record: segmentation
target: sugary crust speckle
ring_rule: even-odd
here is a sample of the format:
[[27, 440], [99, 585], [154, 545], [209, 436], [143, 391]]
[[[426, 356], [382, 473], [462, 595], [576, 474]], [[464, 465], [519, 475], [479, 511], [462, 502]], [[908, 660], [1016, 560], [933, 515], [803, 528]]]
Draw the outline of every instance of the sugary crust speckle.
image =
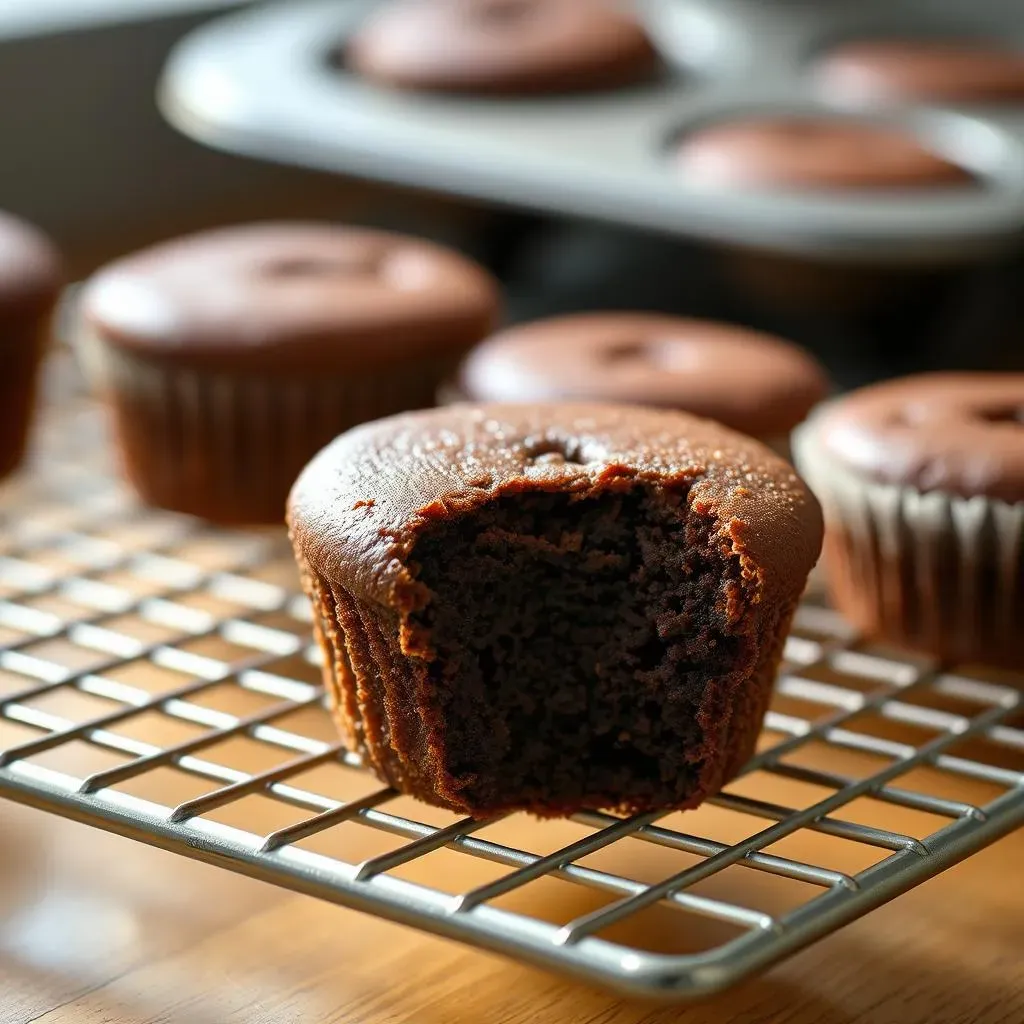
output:
[[294, 544], [311, 569], [367, 600], [387, 607], [408, 599], [406, 559], [419, 533], [432, 522], [461, 514], [498, 496], [533, 491], [574, 491], [590, 495], [643, 483], [686, 490], [692, 508], [716, 516], [722, 536], [758, 571], [766, 594], [788, 595], [799, 591], [821, 548], [821, 508], [790, 465], [762, 444], [712, 422], [684, 414], [629, 406], [572, 404], [488, 405], [463, 404], [388, 418], [348, 431], [317, 455], [299, 477], [289, 499], [289, 522]]

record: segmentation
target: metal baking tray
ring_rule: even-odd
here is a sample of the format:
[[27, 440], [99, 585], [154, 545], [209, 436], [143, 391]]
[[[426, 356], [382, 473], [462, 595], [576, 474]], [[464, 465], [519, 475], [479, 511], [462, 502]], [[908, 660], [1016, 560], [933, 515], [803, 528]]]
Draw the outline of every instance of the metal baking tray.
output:
[[[430, 188], [505, 204], [585, 216], [723, 243], [825, 258], [891, 263], [961, 262], [1017, 242], [1024, 227], [1024, 105], [962, 108], [911, 106], [855, 113], [813, 95], [809, 62], [828, 43], [851, 36], [964, 33], [1024, 44], [1024, 7], [1016, 0], [947, 0], [861, 0], [857, 3], [744, 0], [637, 0], [639, 8], [665, 58], [666, 73], [653, 84], [580, 96], [527, 99], [483, 99], [415, 94], [376, 87], [339, 67], [331, 56], [379, 0], [291, 0], [217, 20], [193, 33], [172, 54], [159, 92], [163, 111], [177, 127], [209, 145], [262, 158]], [[757, 112], [821, 112], [901, 123], [943, 153], [973, 169], [982, 180], [981, 187], [890, 194], [736, 191], [715, 192], [690, 186], [669, 159], [672, 140], [709, 121]]]
[[863, 642], [822, 602], [809, 599], [799, 611], [757, 755], [724, 791], [698, 810], [618, 818], [595, 810], [564, 823], [514, 815], [478, 821], [428, 807], [381, 786], [339, 742], [325, 710], [309, 615], [283, 529], [229, 532], [191, 518], [141, 509], [115, 475], [103, 419], [62, 355], [34, 466], [0, 486], [0, 795], [284, 887], [621, 990], [672, 999], [694, 998], [730, 986], [946, 869], [1024, 823], [1024, 677], [967, 666], [946, 666]]

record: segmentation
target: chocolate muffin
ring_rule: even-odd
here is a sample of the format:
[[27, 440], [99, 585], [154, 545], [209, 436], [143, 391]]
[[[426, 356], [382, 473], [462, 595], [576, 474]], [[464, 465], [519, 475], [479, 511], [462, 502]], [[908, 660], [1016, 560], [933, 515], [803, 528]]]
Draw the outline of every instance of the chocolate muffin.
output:
[[684, 135], [676, 150], [676, 164], [689, 180], [718, 188], [849, 189], [922, 189], [970, 184], [971, 173], [934, 152], [908, 132], [897, 127], [849, 118], [793, 115], [742, 119], [713, 124]]
[[[903, 128], [838, 116], [791, 115], [740, 119], [707, 125], [684, 135], [677, 144], [675, 162], [686, 180], [708, 189], [836, 193], [934, 193], [973, 185], [972, 173], [935, 152]], [[783, 311], [818, 311], [846, 316], [898, 302], [927, 287], [936, 275], [933, 267], [872, 266], [841, 259], [821, 260], [785, 256], [762, 249], [723, 247], [716, 252], [723, 275], [737, 285], [741, 293]]]
[[282, 522], [287, 491], [306, 460], [344, 429], [378, 416], [432, 404], [437, 386], [467, 349], [494, 327], [498, 302], [495, 282], [480, 268], [460, 255], [427, 242], [375, 231], [321, 224], [281, 223], [237, 227], [187, 237], [132, 255], [101, 270], [85, 287], [80, 304], [79, 337], [91, 375], [110, 402], [129, 480], [148, 503], [225, 522]]
[[839, 99], [863, 102], [887, 101], [964, 102], [999, 103], [1024, 99], [1024, 51], [981, 40], [935, 39], [863, 39], [850, 41], [832, 49], [817, 62], [815, 75], [825, 92]]
[[1024, 666], [1024, 374], [953, 374], [920, 375], [870, 386], [823, 406], [794, 436], [798, 464], [823, 505], [826, 519], [825, 566], [835, 605], [865, 632], [950, 660]]
[[59, 257], [53, 245], [35, 228], [8, 214], [0, 212], [0, 357], [4, 371], [0, 381], [0, 477], [7, 475], [19, 465], [25, 453], [29, 427], [35, 403], [36, 379], [48, 339], [52, 314], [62, 283], [62, 271]]
[[619, 86], [652, 77], [658, 65], [657, 54], [642, 25], [617, 3], [606, 0], [397, 0], [375, 10], [344, 48], [344, 64], [370, 80], [405, 89], [454, 93], [521, 95], [581, 91]]
[[730, 325], [645, 313], [594, 313], [559, 317], [516, 326], [494, 335], [471, 352], [459, 370], [456, 390], [471, 401], [608, 401], [678, 409], [719, 421], [727, 426], [760, 439], [782, 453], [788, 452], [788, 434], [829, 391], [825, 372], [810, 355], [798, 347], [773, 336]]
[[821, 542], [820, 509], [790, 466], [759, 443], [704, 419], [632, 406], [570, 404], [462, 405], [390, 418], [355, 429], [325, 448], [302, 473], [288, 501], [291, 536], [326, 658], [325, 677], [342, 734], [388, 784], [427, 801], [478, 816], [522, 808], [541, 815], [567, 815], [585, 807], [627, 811], [693, 807], [724, 784], [754, 751], [788, 626]]

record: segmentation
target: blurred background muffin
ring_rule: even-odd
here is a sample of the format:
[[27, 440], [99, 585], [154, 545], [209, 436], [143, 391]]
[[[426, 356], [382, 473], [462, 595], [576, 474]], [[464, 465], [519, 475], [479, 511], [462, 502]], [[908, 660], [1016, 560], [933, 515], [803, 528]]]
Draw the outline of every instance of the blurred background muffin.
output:
[[815, 64], [815, 77], [824, 93], [843, 101], [872, 103], [917, 101], [967, 103], [1004, 103], [1024, 101], [1024, 53], [1009, 45], [977, 39], [939, 36], [934, 38], [874, 38], [854, 39], [827, 50]]
[[287, 490], [306, 461], [338, 433], [365, 420], [430, 404], [437, 386], [465, 352], [494, 326], [498, 309], [497, 289], [491, 277], [472, 261], [432, 243], [382, 232], [311, 223], [264, 223], [190, 236], [132, 255], [103, 268], [86, 283], [79, 298], [78, 341], [91, 376], [111, 408], [127, 475], [147, 503], [224, 522], [281, 522]]
[[825, 568], [834, 604], [863, 632], [951, 660], [1024, 666], [1020, 624], [1024, 623], [1024, 374], [927, 374], [888, 381], [846, 394], [821, 408], [796, 435], [797, 464], [823, 504], [826, 520]]
[[375, 8], [339, 54], [344, 65], [375, 82], [404, 89], [485, 95], [519, 95], [573, 92], [627, 85], [651, 77], [658, 65], [656, 52], [641, 21], [615, 0], [401, 0]]
[[472, 351], [460, 367], [455, 391], [460, 397], [482, 402], [595, 401], [636, 404], [681, 410], [705, 417], [762, 440], [784, 454], [788, 452], [788, 435], [830, 388], [824, 371], [808, 353], [778, 338], [725, 324], [640, 313], [576, 314], [524, 324], [499, 332]]
[[[937, 152], [904, 126], [820, 114], [738, 119], [709, 124], [680, 138], [675, 153], [676, 165], [687, 180], [713, 190], [753, 190], [793, 194], [804, 192], [839, 196], [875, 192], [889, 199], [901, 193], [906, 197], [943, 189], [955, 190], [981, 186], [967, 169]], [[893, 298], [906, 299], [929, 289], [935, 280], [948, 283], [949, 271], [917, 262], [906, 265], [878, 265], [837, 255], [819, 260], [734, 244], [716, 249], [721, 273], [764, 304], [782, 309], [819, 310], [840, 317], [874, 309]]]
[[0, 362], [4, 366], [0, 378], [0, 478], [10, 473], [24, 457], [35, 400], [37, 373], [49, 339], [53, 309], [62, 283], [62, 269], [56, 249], [42, 233], [16, 217], [0, 212]]

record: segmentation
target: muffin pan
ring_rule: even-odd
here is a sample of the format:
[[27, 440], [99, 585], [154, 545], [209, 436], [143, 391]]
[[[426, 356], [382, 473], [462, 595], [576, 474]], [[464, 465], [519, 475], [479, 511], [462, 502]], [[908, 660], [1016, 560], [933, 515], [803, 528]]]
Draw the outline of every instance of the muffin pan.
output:
[[[961, 0], [866, 0], [860, 3], [735, 0], [638, 0], [637, 7], [664, 58], [665, 71], [654, 83], [595, 93], [518, 99], [459, 97], [394, 91], [376, 86], [339, 67], [334, 56], [379, 0], [294, 0], [223, 18], [195, 32], [173, 53], [161, 87], [162, 109], [180, 129], [211, 145], [243, 154], [444, 191], [517, 206], [586, 216], [728, 244], [822, 258], [911, 265], [962, 261], [1012, 245], [1024, 228], [1024, 104], [852, 108], [820, 94], [813, 72], [814, 59], [835, 43], [857, 38], [982, 38], [1024, 48], [1024, 14], [1018, 0], [975, 0], [966, 14]], [[906, 128], [936, 152], [972, 171], [978, 184], [909, 192], [710, 190], [690, 184], [672, 160], [673, 145], [690, 131], [717, 121], [762, 114], [862, 118]]]

